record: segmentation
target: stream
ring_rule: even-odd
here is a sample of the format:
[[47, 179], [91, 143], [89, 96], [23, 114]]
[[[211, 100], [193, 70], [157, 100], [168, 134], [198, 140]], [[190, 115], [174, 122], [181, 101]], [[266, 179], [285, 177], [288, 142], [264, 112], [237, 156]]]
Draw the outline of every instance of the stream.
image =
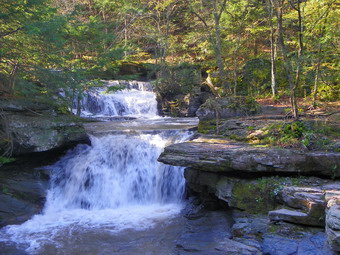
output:
[[[197, 125], [197, 119], [179, 119], [163, 118], [158, 116], [156, 98], [149, 83], [131, 82], [127, 89], [113, 93], [105, 93], [102, 88], [92, 89], [82, 101], [83, 117], [106, 121], [89, 123], [85, 127], [90, 137], [91, 145], [82, 144], [69, 151], [54, 164], [39, 168], [50, 173], [50, 182], [43, 211], [20, 225], [9, 225], [0, 230], [0, 254], [151, 254], [224, 254], [214, 247], [230, 236], [231, 217], [227, 213], [218, 211], [213, 212], [205, 211], [199, 204], [187, 199], [185, 193], [184, 168], [161, 164], [156, 160], [166, 145], [189, 140], [194, 134], [191, 129]], [[114, 81], [108, 86], [117, 86]]]

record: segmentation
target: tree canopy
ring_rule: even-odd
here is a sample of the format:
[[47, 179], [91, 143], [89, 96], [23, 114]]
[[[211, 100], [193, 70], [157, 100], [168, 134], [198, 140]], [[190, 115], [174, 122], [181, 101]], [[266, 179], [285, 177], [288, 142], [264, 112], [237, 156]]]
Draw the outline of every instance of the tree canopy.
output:
[[235, 95], [270, 96], [290, 95], [293, 109], [295, 97], [310, 96], [315, 100], [338, 100], [340, 87], [338, 54], [339, 36], [339, 8], [335, 0], [266, 0], [260, 1], [246, 0], [72, 0], [0, 0], [0, 95], [6, 95], [44, 97], [52, 97], [61, 89], [82, 92], [94, 79], [114, 79], [121, 78], [119, 70], [124, 63], [140, 64], [158, 72], [158, 79], [165, 80], [171, 66], [175, 67], [183, 64], [197, 66], [210, 75], [213, 85], [217, 87], [219, 95]]

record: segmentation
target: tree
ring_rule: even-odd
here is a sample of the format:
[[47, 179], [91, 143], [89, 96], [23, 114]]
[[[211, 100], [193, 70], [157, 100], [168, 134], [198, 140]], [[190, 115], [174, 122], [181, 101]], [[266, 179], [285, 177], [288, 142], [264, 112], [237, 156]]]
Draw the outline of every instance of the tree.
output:
[[[196, 6], [199, 4], [195, 1], [191, 6], [191, 12], [203, 23], [206, 30], [209, 34], [209, 38], [214, 50], [214, 53], [218, 70], [218, 74], [219, 82], [221, 83], [221, 87], [225, 89], [230, 95], [231, 89], [229, 84], [227, 84], [226, 77], [224, 62], [222, 54], [222, 49], [221, 26], [221, 19], [224, 12], [227, 4], [227, 0], [214, 0], [212, 1], [202, 1], [204, 7], [209, 11], [207, 17], [203, 17], [196, 9], [200, 8]], [[214, 33], [210, 33], [211, 29], [209, 24], [211, 21], [211, 17], [213, 21], [213, 29]]]
[[[285, 6], [285, 0], [271, 0], [272, 5], [275, 6], [276, 10], [277, 21], [278, 29], [278, 41], [280, 46], [283, 59], [283, 63], [286, 74], [287, 80], [289, 85], [290, 93], [290, 101], [292, 113], [293, 117], [296, 118], [298, 117], [298, 109], [296, 99], [296, 87], [297, 83], [294, 83], [294, 81], [292, 75], [292, 65], [290, 60], [288, 56], [288, 52], [285, 41], [284, 37], [283, 18], [283, 14]], [[299, 55], [300, 57], [302, 52], [301, 43], [300, 45], [300, 51]]]
[[266, 0], [267, 5], [268, 9], [269, 16], [270, 34], [270, 42], [271, 62], [271, 82], [272, 98], [275, 98], [276, 96], [277, 91], [276, 80], [276, 47], [275, 42], [276, 42], [274, 25], [273, 18], [274, 7], [272, 1], [270, 0]]

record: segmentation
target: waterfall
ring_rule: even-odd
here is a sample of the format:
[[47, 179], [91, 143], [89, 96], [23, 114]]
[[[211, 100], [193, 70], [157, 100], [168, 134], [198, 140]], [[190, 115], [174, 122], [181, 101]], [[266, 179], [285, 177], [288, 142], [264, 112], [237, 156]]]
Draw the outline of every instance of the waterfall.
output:
[[50, 167], [54, 174], [52, 180], [52, 187], [49, 192], [47, 198], [47, 203], [45, 209], [46, 213], [72, 209], [84, 209], [91, 210], [112, 209], [132, 205], [142, 205], [156, 203], [180, 202], [184, 191], [184, 180], [181, 168], [170, 166], [157, 162], [157, 158], [165, 145], [172, 138], [165, 135], [167, 134], [159, 134], [157, 135], [146, 135], [130, 136], [124, 135], [106, 136], [98, 138], [91, 137], [92, 145], [81, 145], [70, 152], [54, 165]]
[[[47, 193], [46, 202], [42, 213], [20, 225], [8, 226], [0, 230], [0, 241], [12, 243], [19, 249], [29, 254], [84, 254], [70, 251], [73, 247], [72, 242], [76, 243], [80, 248], [85, 244], [80, 241], [82, 237], [92, 239], [91, 235], [100, 236], [107, 242], [121, 233], [127, 236], [126, 231], [140, 231], [151, 228], [160, 223], [165, 222], [179, 214], [183, 207], [183, 198], [185, 183], [183, 175], [183, 168], [165, 165], [157, 161], [158, 156], [167, 145], [188, 140], [192, 134], [177, 127], [181, 121], [169, 124], [170, 118], [163, 122], [164, 128], [159, 128], [162, 124], [162, 118], [153, 120], [129, 121], [122, 121], [120, 125], [126, 125], [127, 129], [136, 131], [129, 134], [103, 135], [91, 136], [91, 145], [79, 145], [71, 150], [56, 163], [45, 168], [51, 173], [50, 188]], [[141, 117], [156, 117], [156, 102], [154, 92], [148, 91], [152, 88], [143, 83], [129, 83], [127, 90], [108, 95], [100, 93], [101, 89], [97, 88], [84, 102], [87, 103], [86, 109], [96, 115], [132, 114]], [[157, 123], [154, 132], [144, 132], [140, 129], [136, 129], [144, 122], [148, 122], [148, 128]], [[67, 253], [59, 253], [57, 249], [63, 249]], [[117, 121], [106, 124], [116, 125]], [[95, 96], [97, 101], [93, 104]]]
[[183, 168], [166, 165], [156, 161], [159, 155], [165, 146], [171, 143], [186, 141], [192, 134], [184, 131], [164, 131], [158, 134], [122, 135], [111, 135], [100, 137], [91, 137], [92, 145], [79, 145], [70, 151], [55, 164], [46, 168], [52, 172], [51, 184], [43, 213], [20, 225], [6, 226], [0, 233], [0, 241], [14, 242], [16, 246], [30, 254], [56, 254], [46, 251], [53, 247], [63, 247], [68, 240], [74, 238], [72, 232], [76, 231], [83, 235], [94, 232], [110, 235], [129, 229], [140, 230], [151, 228], [161, 221], [167, 221], [178, 214], [183, 207], [182, 201], [184, 192], [185, 182], [183, 175]]
[[[107, 116], [121, 116], [144, 117], [151, 118], [157, 116], [157, 104], [156, 97], [152, 90], [152, 86], [150, 82], [130, 81], [108, 81], [105, 87], [94, 87], [85, 92], [81, 102], [81, 116], [87, 117], [92, 116], [100, 117]], [[114, 92], [110, 92], [109, 87], [126, 88]], [[77, 107], [77, 102], [75, 102], [75, 110]]]

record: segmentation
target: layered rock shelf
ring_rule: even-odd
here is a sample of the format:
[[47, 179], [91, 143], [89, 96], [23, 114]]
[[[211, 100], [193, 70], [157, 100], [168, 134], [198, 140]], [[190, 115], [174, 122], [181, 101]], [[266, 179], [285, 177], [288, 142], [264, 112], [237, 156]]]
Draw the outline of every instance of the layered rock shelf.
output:
[[239, 172], [268, 173], [274, 175], [284, 173], [319, 176], [336, 177], [340, 177], [340, 153], [330, 152], [302, 152], [297, 150], [274, 148], [265, 148], [257, 147], [246, 144], [231, 142], [227, 140], [222, 140], [224, 141], [219, 143], [203, 142], [190, 142], [175, 144], [165, 148], [164, 152], [159, 156], [159, 161], [168, 164], [189, 167], [205, 171], [232, 173]]

